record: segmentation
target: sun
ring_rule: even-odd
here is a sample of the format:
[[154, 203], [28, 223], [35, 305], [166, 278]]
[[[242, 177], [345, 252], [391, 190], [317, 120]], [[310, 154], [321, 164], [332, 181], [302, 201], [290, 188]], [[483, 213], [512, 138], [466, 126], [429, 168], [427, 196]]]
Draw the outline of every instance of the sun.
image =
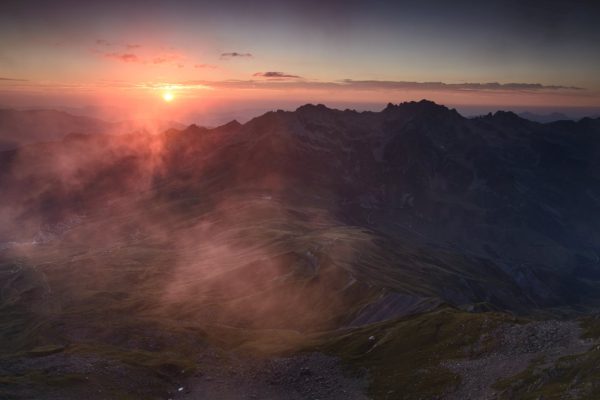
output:
[[171, 102], [174, 98], [174, 96], [172, 92], [168, 91], [166, 92], [164, 92], [162, 96], [165, 102]]

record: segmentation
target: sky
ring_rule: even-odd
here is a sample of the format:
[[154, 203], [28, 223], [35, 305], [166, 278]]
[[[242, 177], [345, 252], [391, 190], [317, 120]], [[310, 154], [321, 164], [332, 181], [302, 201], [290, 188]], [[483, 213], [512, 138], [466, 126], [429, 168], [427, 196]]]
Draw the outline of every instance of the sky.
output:
[[600, 10], [599, 1], [411, 1], [299, 0], [141, 1], [5, 0], [0, 3], [0, 107], [83, 107], [177, 118], [224, 119], [269, 108], [292, 108], [309, 101], [343, 108], [374, 109], [384, 104], [425, 98], [460, 109], [509, 108], [567, 110], [600, 108], [600, 25], [597, 21]]

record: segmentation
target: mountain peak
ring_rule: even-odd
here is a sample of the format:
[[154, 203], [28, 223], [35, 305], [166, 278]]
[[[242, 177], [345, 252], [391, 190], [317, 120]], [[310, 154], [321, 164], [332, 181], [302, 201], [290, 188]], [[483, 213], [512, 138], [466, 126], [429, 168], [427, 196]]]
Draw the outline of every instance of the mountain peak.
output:
[[403, 110], [414, 112], [415, 111], [419, 112], [428, 111], [451, 111], [446, 107], [429, 100], [423, 99], [419, 101], [402, 102], [396, 105], [392, 103], [388, 103], [386, 107], [382, 112], [392, 112], [396, 111]]
[[234, 119], [229, 122], [219, 127], [219, 128], [228, 129], [236, 129], [242, 126], [242, 124], [238, 121], [235, 119]]
[[499, 110], [493, 114], [493, 117], [497, 118], [514, 119], [522, 119], [517, 114], [511, 111], [507, 111]]
[[489, 113], [485, 118], [493, 119], [493, 120], [504, 123], [522, 123], [524, 122], [529, 123], [533, 122], [524, 118], [511, 111], [504, 111], [500, 110], [493, 113]]
[[394, 117], [408, 117], [420, 116], [429, 118], [433, 116], [454, 119], [463, 117], [454, 109], [450, 109], [444, 106], [429, 100], [424, 99], [417, 102], [416, 101], [404, 102], [397, 105], [390, 103], [382, 110], [382, 114]]
[[295, 112], [304, 112], [323, 111], [328, 111], [333, 110], [322, 104], [316, 104], [308, 103], [297, 108]]
[[197, 134], [205, 132], [208, 130], [207, 128], [202, 126], [198, 126], [197, 124], [191, 124], [186, 128], [182, 131], [188, 133]]

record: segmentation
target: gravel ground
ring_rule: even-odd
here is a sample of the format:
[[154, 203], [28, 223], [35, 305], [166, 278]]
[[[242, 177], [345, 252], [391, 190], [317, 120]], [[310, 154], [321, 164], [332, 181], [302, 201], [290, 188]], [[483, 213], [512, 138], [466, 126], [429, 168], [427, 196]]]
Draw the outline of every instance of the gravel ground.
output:
[[258, 358], [216, 351], [209, 348], [205, 350], [198, 360], [199, 371], [194, 376], [185, 378], [183, 373], [173, 375], [171, 387], [165, 391], [156, 377], [131, 368], [124, 364], [91, 356], [83, 356], [60, 353], [37, 358], [24, 358], [8, 363], [0, 363], [0, 375], [18, 376], [33, 370], [47, 371], [47, 376], [59, 379], [74, 373], [84, 379], [76, 384], [63, 386], [46, 385], [42, 388], [22, 386], [0, 387], [0, 399], [38, 399], [51, 400], [84, 398], [98, 400], [115, 398], [114, 389], [118, 387], [140, 398], [159, 398], [177, 400], [309, 400], [369, 400], [365, 393], [368, 385], [366, 374], [351, 373], [343, 369], [338, 359], [319, 353], [302, 354], [290, 357]]
[[[114, 398], [114, 389], [119, 388], [141, 398], [156, 398], [181, 400], [367, 400], [368, 377], [366, 372], [358, 373], [344, 369], [339, 359], [319, 353], [309, 353], [285, 357], [258, 358], [218, 350], [208, 345], [197, 359], [198, 372], [191, 376], [186, 376], [183, 371], [173, 371], [166, 389], [156, 376], [113, 360], [102, 359], [92, 355], [79, 355], [63, 352], [37, 357], [18, 358], [0, 363], [0, 376], [20, 376], [35, 370], [45, 371], [49, 377], [60, 379], [73, 373], [84, 379], [73, 385], [44, 385], [45, 389], [16, 385], [0, 387], [0, 399], [26, 399], [35, 398], [49, 400], [85, 398], [97, 400]], [[522, 372], [535, 360], [540, 368], [551, 365], [560, 357], [585, 352], [593, 345], [592, 341], [580, 339], [581, 329], [577, 322], [549, 320], [524, 324], [506, 324], [489, 333], [496, 344], [492, 351], [475, 358], [467, 358], [445, 362], [443, 366], [460, 375], [463, 380], [457, 391], [446, 396], [444, 400], [493, 400], [499, 397], [492, 387], [495, 382]], [[468, 353], [479, 354], [486, 340], [482, 338]]]
[[[40, 357], [26, 358], [0, 362], [0, 377], [16, 377], [37, 372], [44, 373], [43, 377], [37, 380], [37, 386], [17, 384], [11, 385], [0, 385], [0, 399], [21, 400], [58, 400], [75, 399], [106, 400], [115, 398], [115, 388], [119, 388], [122, 392], [133, 393], [141, 398], [152, 398], [162, 389], [159, 381], [156, 377], [142, 372], [122, 363], [92, 355], [75, 355], [62, 353]], [[69, 381], [69, 376], [76, 376], [75, 380]]]
[[256, 399], [267, 400], [369, 400], [365, 394], [367, 383], [366, 375], [354, 376], [343, 370], [338, 359], [318, 353], [313, 353], [284, 358], [272, 358], [266, 359], [246, 358], [230, 355], [225, 357], [212, 353], [207, 353], [199, 361], [201, 372], [172, 391], [172, 399], [201, 400], [251, 400]]
[[511, 377], [525, 370], [533, 360], [543, 359], [541, 366], [549, 365], [561, 357], [587, 351], [592, 345], [593, 341], [581, 339], [581, 329], [578, 323], [574, 321], [562, 321], [550, 320], [518, 325], [505, 325], [492, 333], [499, 340], [499, 346], [492, 352], [480, 358], [456, 360], [445, 363], [442, 365], [461, 376], [462, 382], [458, 390], [445, 398], [447, 400], [492, 400], [498, 398], [498, 394], [491, 386], [499, 380]]

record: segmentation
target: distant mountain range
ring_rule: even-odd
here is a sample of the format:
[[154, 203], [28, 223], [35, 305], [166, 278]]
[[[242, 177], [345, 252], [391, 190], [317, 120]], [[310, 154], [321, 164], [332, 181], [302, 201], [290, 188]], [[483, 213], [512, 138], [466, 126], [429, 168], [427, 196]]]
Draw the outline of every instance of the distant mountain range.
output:
[[96, 134], [103, 133], [124, 133], [143, 128], [150, 128], [158, 130], [165, 130], [171, 128], [180, 128], [184, 126], [175, 122], [159, 121], [138, 121], [106, 122], [92, 117], [73, 115], [67, 112], [51, 110], [22, 110], [0, 109], [0, 151], [10, 149], [34, 142], [60, 140], [65, 136], [72, 133]]
[[49, 110], [38, 110], [20, 111], [5, 109], [0, 111], [0, 149], [8, 149], [17, 147], [23, 144], [39, 141], [49, 141], [61, 139], [67, 134], [75, 132], [96, 134], [110, 131], [111, 124], [90, 117], [74, 116], [64, 112]]
[[[100, 133], [121, 134], [145, 129], [154, 132], [164, 131], [171, 128], [182, 129], [186, 126], [174, 121], [150, 120], [129, 120], [114, 122], [108, 122], [88, 115], [91, 111], [75, 109], [68, 111], [45, 109], [30, 109], [24, 110], [0, 109], [0, 151], [14, 148], [26, 144], [58, 140], [71, 133], [96, 134]], [[547, 114], [540, 114], [528, 112], [523, 112], [518, 114], [521, 118], [540, 123], [546, 123], [564, 120], [577, 120], [562, 113], [555, 112]]]
[[[542, 123], [548, 123], [566, 120], [571, 120], [576, 121], [580, 119], [585, 117], [576, 117], [566, 114], [558, 112], [555, 112], [544, 114], [527, 112], [517, 113], [522, 118], [527, 119], [531, 121]], [[586, 116], [588, 118], [596, 119], [600, 118], [600, 114], [592, 112]]]
[[[426, 100], [386, 106], [381, 112], [340, 111], [321, 105], [305, 105], [292, 112], [272, 111], [242, 124], [235, 121], [213, 129], [191, 126], [151, 135], [141, 131], [116, 135], [69, 134], [61, 139], [0, 152], [0, 271], [6, 279], [1, 298], [12, 319], [0, 320], [0, 352], [33, 351], [41, 344], [66, 343], [72, 358], [78, 352], [112, 360], [123, 358], [127, 368], [159, 368], [161, 378], [186, 369], [174, 361], [149, 362], [162, 349], [190, 353], [210, 344], [265, 353], [299, 348], [340, 353], [361, 368], [373, 368], [377, 398], [389, 398], [389, 390], [415, 390], [411, 398], [441, 398], [426, 385], [412, 387], [417, 375], [445, 380], [440, 362], [495, 347], [496, 326], [514, 323], [512, 341], [516, 315], [531, 317], [571, 317], [597, 311], [600, 304], [600, 118], [537, 123], [505, 111], [468, 119], [453, 110]], [[50, 113], [70, 131], [87, 124], [89, 133], [99, 133], [107, 126], [95, 121]], [[436, 386], [450, 393], [458, 378], [449, 378]], [[525, 379], [520, 393], [532, 392]], [[41, 131], [41, 127], [29, 124], [27, 131]], [[578, 341], [578, 330], [568, 332]]]
[[[43, 210], [42, 219], [52, 222], [68, 211], [89, 214], [99, 198], [134, 190], [139, 179], [153, 181], [155, 196], [182, 196], [189, 192], [208, 199], [217, 196], [202, 185], [209, 180], [222, 189], [262, 191], [285, 202], [306, 202], [325, 211], [334, 221], [368, 230], [377, 245], [370, 249], [390, 265], [389, 273], [398, 278], [402, 285], [386, 285], [388, 289], [457, 304], [488, 303], [498, 308], [516, 310], [570, 306], [583, 307], [600, 300], [600, 229], [600, 119], [587, 119], [541, 124], [529, 121], [509, 112], [499, 112], [475, 119], [464, 118], [455, 111], [427, 101], [388, 105], [382, 112], [335, 111], [322, 105], [304, 105], [294, 112], [272, 111], [243, 125], [234, 122], [212, 130], [191, 126], [183, 130], [169, 130], [160, 136], [160, 168], [146, 170], [152, 150], [142, 134], [122, 137], [76, 136], [43, 147], [44, 158], [34, 145], [26, 152], [39, 166], [23, 175], [14, 173], [15, 169], [5, 152], [1, 182], [5, 193], [35, 192], [36, 185], [44, 185], [44, 196], [32, 197], [20, 216], [19, 223], [31, 208]], [[62, 122], [53, 128], [55, 134], [61, 125], [70, 131], [85, 125], [88, 132], [106, 130], [108, 125], [86, 118], [72, 118], [63, 113], [27, 113], [31, 123], [53, 118]], [[55, 168], [54, 159], [76, 159], [78, 186], [45, 187]], [[403, 263], [402, 251], [411, 253], [411, 263]], [[81, 148], [87, 149], [84, 160], [77, 155]], [[10, 196], [4, 196], [3, 206], [10, 207]], [[123, 148], [123, 141], [139, 146]]]
[[570, 117], [562, 113], [555, 112], [547, 114], [539, 114], [528, 112], [518, 113], [520, 117], [531, 121], [543, 123], [547, 123], [564, 120], [575, 120], [576, 118]]

